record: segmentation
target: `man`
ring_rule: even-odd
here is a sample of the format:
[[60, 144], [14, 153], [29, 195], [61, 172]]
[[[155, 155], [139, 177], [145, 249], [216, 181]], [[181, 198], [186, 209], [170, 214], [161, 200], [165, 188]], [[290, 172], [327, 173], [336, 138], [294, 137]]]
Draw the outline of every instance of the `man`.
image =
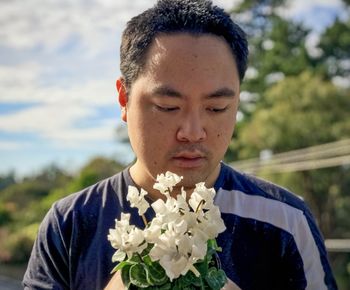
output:
[[[161, 0], [154, 7], [135, 17], [129, 22], [123, 34], [121, 49], [121, 78], [116, 81], [123, 120], [127, 123], [130, 141], [136, 156], [136, 162], [124, 171], [55, 203], [45, 218], [40, 228], [23, 282], [25, 289], [117, 289], [122, 287], [117, 274], [111, 279], [110, 272], [114, 266], [111, 260], [114, 250], [107, 240], [108, 230], [114, 226], [114, 219], [119, 218], [122, 211], [131, 213], [131, 223], [143, 228], [143, 223], [136, 210], [130, 207], [125, 196], [129, 184], [148, 190], [150, 202], [161, 197], [152, 187], [158, 174], [170, 171], [184, 177], [177, 191], [183, 186], [189, 193], [196, 183], [204, 181], [207, 187], [214, 187], [217, 192], [215, 200], [220, 209], [227, 229], [217, 239], [223, 250], [220, 256], [222, 267], [230, 279], [242, 289], [314, 289], [336, 289], [321, 235], [308, 209], [301, 199], [279, 187], [238, 172], [221, 162], [232, 136], [239, 100], [240, 84], [244, 76], [247, 60], [247, 43], [243, 32], [222, 9], [214, 6], [208, 1], [180, 0]], [[154, 214], [149, 210], [145, 215], [149, 221]], [[233, 289], [231, 281], [226, 289]]]

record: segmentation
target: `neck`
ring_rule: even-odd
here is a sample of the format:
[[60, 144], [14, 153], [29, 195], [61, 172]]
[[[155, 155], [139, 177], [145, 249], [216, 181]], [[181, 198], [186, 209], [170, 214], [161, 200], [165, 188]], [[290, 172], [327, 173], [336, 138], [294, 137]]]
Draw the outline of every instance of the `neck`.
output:
[[[131, 166], [129, 170], [130, 175], [134, 182], [137, 187], [142, 188], [148, 192], [148, 198], [154, 201], [158, 199], [165, 199], [165, 196], [157, 190], [156, 191], [153, 187], [156, 181], [156, 176], [152, 176], [148, 171], [144, 169], [140, 163], [137, 160], [136, 163]], [[187, 184], [187, 187], [180, 183], [179, 185], [174, 187], [172, 193], [171, 191], [171, 196], [175, 198], [179, 194], [181, 194], [182, 187], [186, 192], [188, 200], [195, 188], [195, 184]], [[216, 180], [219, 174], [221, 165], [219, 163], [217, 167], [205, 180], [203, 180], [208, 188], [213, 187]]]

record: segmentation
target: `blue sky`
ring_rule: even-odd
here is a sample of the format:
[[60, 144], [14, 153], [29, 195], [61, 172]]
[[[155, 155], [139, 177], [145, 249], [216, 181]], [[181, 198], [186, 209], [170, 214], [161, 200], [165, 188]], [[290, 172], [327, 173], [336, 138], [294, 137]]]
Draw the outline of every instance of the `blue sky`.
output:
[[[21, 176], [38, 172], [48, 164], [55, 163], [69, 171], [74, 171], [92, 157], [98, 155], [109, 157], [124, 162], [132, 161], [133, 155], [129, 147], [117, 140], [116, 128], [121, 125], [119, 108], [116, 99], [115, 80], [119, 75], [119, 42], [121, 33], [127, 20], [134, 15], [153, 5], [156, 0], [89, 0], [54, 0], [50, 1], [36, 0], [22, 0], [0, 1], [0, 175], [14, 169]], [[290, 9], [283, 12], [286, 16], [303, 21], [318, 32], [331, 22], [341, 11], [341, 1], [312, 0], [306, 1], [292, 0]], [[236, 1], [220, 0], [213, 1], [229, 9]]]

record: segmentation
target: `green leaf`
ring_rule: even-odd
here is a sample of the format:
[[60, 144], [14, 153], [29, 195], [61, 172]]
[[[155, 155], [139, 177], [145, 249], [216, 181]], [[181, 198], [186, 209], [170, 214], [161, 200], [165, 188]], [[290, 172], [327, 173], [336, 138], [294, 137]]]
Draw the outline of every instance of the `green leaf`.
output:
[[121, 278], [123, 282], [124, 286], [125, 285], [128, 289], [131, 283], [130, 278], [130, 269], [132, 265], [128, 264], [121, 267]]
[[159, 263], [152, 263], [146, 265], [145, 269], [146, 271], [146, 277], [148, 282], [152, 285], [161, 285], [165, 283], [168, 279], [168, 278], [165, 271]]
[[149, 286], [150, 286], [148, 282], [146, 277], [146, 273], [145, 268], [143, 264], [135, 264], [130, 267], [130, 282], [136, 286], [140, 288], [146, 288]]
[[207, 275], [208, 271], [208, 264], [206, 256], [203, 261], [199, 262], [194, 265], [196, 268], [200, 273], [201, 277], [205, 277]]
[[216, 268], [212, 267], [208, 270], [208, 273], [206, 277], [205, 278], [206, 281], [212, 290], [219, 290], [223, 288], [227, 281], [227, 278], [225, 273], [222, 269], [218, 270]]
[[146, 265], [152, 265], [154, 263], [151, 259], [149, 255], [148, 254], [143, 256], [143, 260]]
[[216, 254], [216, 252], [220, 252], [222, 251], [221, 247], [218, 246], [216, 240], [214, 239], [210, 240], [208, 240], [207, 245], [207, 257], [210, 259], [212, 255]]
[[201, 284], [201, 282], [199, 278], [195, 276], [195, 275], [192, 271], [188, 271], [185, 276], [183, 276], [181, 277], [184, 288], [185, 287], [192, 285], [199, 287]]
[[110, 272], [113, 273], [117, 271], [120, 270], [127, 265], [131, 266], [132, 265], [136, 263], [132, 262], [131, 262], [127, 260], [127, 261], [120, 262], [119, 264], [115, 266], [115, 268]]
[[161, 286], [156, 288], [156, 289], [161, 290], [168, 290], [173, 289], [170, 287], [172, 287], [170, 282], [167, 283]]
[[134, 254], [130, 259], [129, 257], [129, 261], [137, 263], [142, 263], [143, 261], [141, 256], [137, 254]]

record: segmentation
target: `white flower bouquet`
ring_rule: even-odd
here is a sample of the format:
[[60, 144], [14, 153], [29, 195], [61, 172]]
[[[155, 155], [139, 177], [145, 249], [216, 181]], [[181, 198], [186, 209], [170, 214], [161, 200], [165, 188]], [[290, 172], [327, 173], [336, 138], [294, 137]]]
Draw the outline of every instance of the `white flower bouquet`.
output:
[[215, 238], [225, 229], [218, 207], [213, 204], [215, 190], [206, 188], [204, 183], [198, 183], [187, 203], [186, 192], [182, 189], [180, 194], [175, 198], [170, 195], [174, 186], [181, 181], [182, 177], [170, 172], [158, 176], [153, 188], [165, 195], [166, 200], [159, 199], [151, 204], [156, 216], [149, 222], [145, 221], [144, 214], [150, 205], [144, 198], [147, 193], [144, 189], [139, 190], [135, 187], [129, 186], [127, 198], [132, 207], [136, 207], [146, 226], [144, 231], [129, 223], [130, 214], [121, 213], [121, 220], [116, 220], [116, 227], [110, 230], [108, 238], [113, 248], [117, 249], [112, 258], [112, 262], [119, 262], [112, 272], [121, 271], [121, 277], [127, 289], [211, 289], [219, 290], [224, 286], [227, 280], [225, 272], [218, 267], [216, 252], [222, 250], [217, 246]]

